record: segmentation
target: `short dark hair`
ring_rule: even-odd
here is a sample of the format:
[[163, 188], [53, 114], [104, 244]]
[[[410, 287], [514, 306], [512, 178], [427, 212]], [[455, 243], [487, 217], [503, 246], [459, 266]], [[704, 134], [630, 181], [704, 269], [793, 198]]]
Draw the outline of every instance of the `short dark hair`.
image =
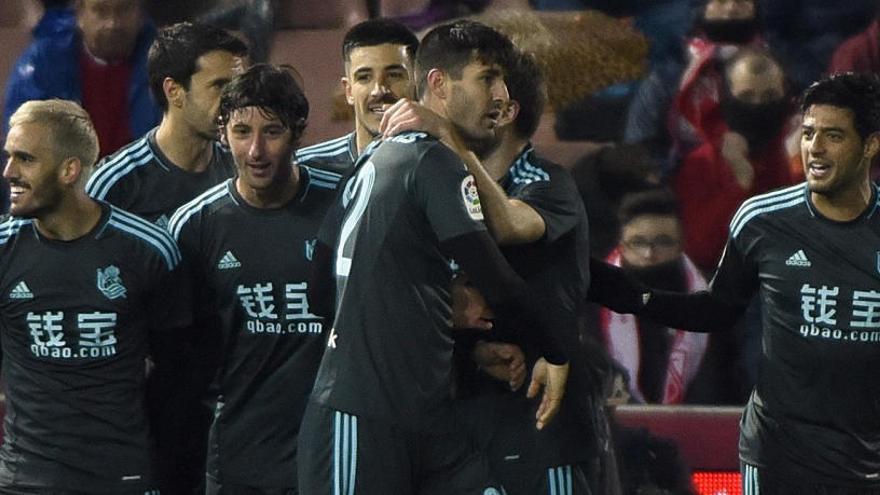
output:
[[159, 31], [148, 52], [148, 68], [150, 88], [157, 102], [164, 112], [168, 109], [168, 102], [164, 94], [163, 83], [168, 76], [188, 90], [192, 75], [198, 70], [197, 63], [198, 58], [211, 51], [225, 51], [244, 58], [248, 52], [246, 44], [225, 30], [206, 24], [182, 22], [164, 28]]
[[226, 125], [233, 112], [248, 107], [257, 107], [260, 111], [278, 118], [284, 126], [291, 130], [293, 141], [298, 141], [306, 127], [309, 110], [309, 103], [293, 75], [291, 70], [283, 66], [274, 66], [267, 64], [258, 64], [253, 66], [226, 85], [221, 95], [219, 113], [220, 125]]
[[534, 57], [530, 54], [525, 52], [518, 52], [511, 60], [505, 69], [505, 80], [508, 90], [510, 99], [515, 101], [519, 104], [520, 110], [513, 125], [517, 136], [521, 138], [529, 138], [533, 135], [537, 128], [547, 100], [545, 80], [541, 69]]
[[814, 83], [805, 90], [801, 98], [801, 110], [804, 114], [812, 105], [828, 105], [849, 110], [853, 113], [855, 127], [862, 140], [867, 139], [871, 134], [880, 130], [880, 79], [875, 74], [846, 72], [831, 75]]
[[342, 46], [342, 53], [344, 62], [349, 64], [351, 53], [355, 48], [375, 46], [383, 44], [392, 44], [405, 46], [407, 56], [411, 59], [415, 56], [419, 43], [418, 39], [409, 28], [398, 22], [388, 19], [371, 19], [353, 26], [345, 35]]
[[487, 64], [498, 64], [504, 67], [509, 65], [509, 60], [515, 52], [515, 48], [507, 36], [484, 24], [470, 20], [458, 20], [432, 28], [423, 38], [416, 53], [416, 80], [418, 96], [423, 97], [427, 84], [427, 75], [434, 68], [440, 69], [457, 79], [461, 78], [463, 69], [466, 65], [475, 60], [479, 60]]
[[678, 203], [676, 197], [668, 189], [656, 188], [650, 190], [632, 193], [624, 196], [618, 209], [618, 218], [620, 226], [622, 227], [628, 224], [638, 217], [646, 215], [667, 216], [671, 216], [680, 219]]

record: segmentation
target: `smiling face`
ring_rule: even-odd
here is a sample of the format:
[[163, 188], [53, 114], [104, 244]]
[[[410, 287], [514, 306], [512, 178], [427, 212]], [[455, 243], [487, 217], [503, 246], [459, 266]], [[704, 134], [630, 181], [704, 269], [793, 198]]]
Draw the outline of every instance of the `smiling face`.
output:
[[833, 198], [859, 191], [868, 183], [871, 158], [866, 152], [866, 141], [862, 139], [855, 128], [853, 112], [849, 109], [823, 104], [811, 105], [805, 112], [802, 127], [801, 151], [806, 179], [811, 192]]
[[446, 108], [447, 116], [470, 149], [480, 149], [495, 138], [495, 132], [503, 107], [509, 99], [500, 66], [496, 64], [487, 64], [479, 60], [475, 60], [463, 67], [461, 79], [449, 79], [449, 90]]
[[60, 203], [63, 193], [63, 185], [59, 177], [60, 163], [51, 144], [53, 142], [48, 128], [37, 123], [25, 122], [14, 126], [9, 130], [4, 148], [8, 158], [2, 175], [10, 184], [10, 213], [15, 216], [27, 218], [38, 218], [55, 210]]
[[225, 136], [234, 158], [238, 173], [236, 184], [239, 191], [245, 198], [283, 190], [290, 180], [292, 171], [291, 160], [295, 147], [291, 131], [275, 116], [257, 107], [240, 108], [231, 113], [229, 120], [225, 127]]
[[411, 98], [413, 90], [411, 61], [407, 55], [405, 45], [386, 43], [378, 45], [357, 47], [350, 52], [349, 60], [346, 64], [346, 75], [342, 80], [347, 101], [353, 107], [356, 121], [356, 129], [359, 136], [363, 135], [367, 142], [379, 134], [379, 126], [384, 110], [403, 97]]
[[215, 50], [204, 54], [197, 59], [196, 65], [197, 69], [190, 79], [189, 89], [184, 91], [183, 103], [180, 114], [187, 123], [188, 127], [205, 140], [217, 140], [217, 118], [219, 110], [220, 97], [223, 87], [235, 76], [243, 72], [243, 59], [225, 51]]

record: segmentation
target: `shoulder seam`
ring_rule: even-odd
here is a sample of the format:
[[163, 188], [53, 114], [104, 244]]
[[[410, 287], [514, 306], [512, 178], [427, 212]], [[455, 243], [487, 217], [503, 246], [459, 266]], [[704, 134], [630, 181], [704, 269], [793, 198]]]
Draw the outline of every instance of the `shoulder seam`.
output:
[[170, 218], [168, 224], [168, 231], [173, 239], [178, 240], [180, 231], [185, 223], [194, 215], [208, 205], [222, 198], [228, 194], [229, 180], [226, 180], [212, 187], [190, 201], [178, 208]]
[[306, 154], [313, 154], [332, 150], [335, 151], [339, 148], [347, 149], [351, 134], [347, 134], [342, 136], [325, 141], [301, 148], [297, 152], [297, 156], [301, 153]]
[[109, 160], [96, 170], [88, 182], [86, 188], [87, 193], [94, 198], [103, 200], [116, 183], [136, 168], [146, 165], [152, 159], [153, 155], [146, 138], [142, 138], [139, 143], [121, 150], [118, 155]]
[[768, 213], [795, 206], [805, 201], [803, 187], [803, 183], [800, 184], [750, 198], [743, 203], [733, 217], [730, 224], [730, 232], [732, 237], [736, 238], [748, 222], [757, 216], [763, 214]]
[[31, 224], [33, 221], [29, 219], [12, 218], [0, 224], [0, 245], [5, 244], [25, 226]]
[[111, 206], [111, 212], [108, 224], [121, 231], [139, 238], [154, 248], [162, 257], [165, 261], [169, 270], [173, 270], [181, 260], [181, 254], [176, 243], [166, 231], [143, 219], [118, 208]]

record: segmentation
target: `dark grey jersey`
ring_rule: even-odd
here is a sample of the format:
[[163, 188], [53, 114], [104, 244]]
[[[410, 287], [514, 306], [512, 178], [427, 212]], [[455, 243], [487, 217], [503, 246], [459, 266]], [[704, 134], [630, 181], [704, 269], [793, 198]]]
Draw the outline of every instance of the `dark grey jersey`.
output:
[[146, 417], [144, 399], [145, 366], [149, 332], [183, 328], [190, 323], [189, 289], [179, 274], [180, 251], [166, 231], [131, 214], [104, 204], [102, 217], [93, 232], [67, 243], [42, 237], [31, 220], [11, 218], [0, 225], [0, 309], [3, 362], [2, 371], [7, 387], [7, 411], [4, 422], [5, 438], [0, 453], [0, 486], [35, 487], [47, 493], [74, 489], [90, 493], [121, 493], [154, 488], [153, 447]]
[[[532, 243], [501, 247], [506, 259], [518, 274], [538, 293], [545, 294], [560, 302], [567, 315], [559, 320], [566, 322], [571, 344], [576, 345], [576, 308], [585, 300], [589, 282], [589, 240], [587, 216], [580, 196], [569, 173], [557, 165], [536, 156], [532, 147], [528, 145], [515, 160], [500, 183], [509, 198], [521, 200], [536, 210], [544, 221], [546, 228], [544, 237]], [[464, 401], [474, 424], [478, 424], [477, 437], [489, 434], [508, 435], [513, 431], [521, 437], [519, 442], [503, 441], [493, 445], [489, 452], [503, 461], [512, 459], [536, 467], [547, 467], [587, 460], [592, 456], [589, 412], [581, 405], [593, 391], [586, 389], [586, 380], [579, 374], [585, 371], [579, 355], [573, 348], [570, 356], [573, 367], [561, 413], [540, 433], [534, 427], [534, 415], [539, 402], [525, 398], [525, 387], [514, 394], [496, 380], [480, 374], [474, 384], [484, 398]], [[539, 348], [530, 340], [531, 334], [514, 320], [498, 314], [494, 331], [489, 336], [518, 344], [524, 351], [531, 364], [540, 356]], [[524, 450], [507, 450], [517, 446]]]
[[356, 134], [352, 133], [333, 139], [297, 150], [296, 155], [296, 162], [329, 173], [334, 174], [339, 177], [347, 175], [353, 168], [358, 155], [356, 143]]
[[532, 207], [543, 219], [546, 227], [545, 234], [540, 240], [530, 244], [504, 247], [502, 251], [516, 272], [541, 293], [550, 294], [571, 312], [572, 321], [577, 307], [584, 301], [589, 284], [589, 241], [588, 222], [583, 202], [569, 173], [558, 165], [538, 157], [531, 146], [527, 146], [514, 162], [501, 184], [509, 198], [520, 200]]
[[452, 348], [449, 291], [452, 274], [449, 260], [440, 250], [440, 242], [477, 231], [485, 231], [474, 180], [466, 171], [460, 158], [434, 138], [422, 133], [408, 133], [394, 137], [361, 157], [349, 186], [352, 195], [335, 239], [320, 238], [323, 244], [337, 246], [335, 265], [339, 295], [336, 318], [315, 386], [314, 398], [330, 407], [356, 415], [371, 417], [407, 428], [423, 429], [449, 417]]
[[300, 166], [300, 188], [295, 198], [281, 208], [268, 210], [251, 207], [239, 196], [232, 179], [214, 187], [179, 209], [168, 226], [179, 242], [187, 263], [193, 269], [206, 303], [203, 311], [218, 315], [223, 360], [217, 378], [218, 399], [209, 442], [208, 474], [222, 484], [238, 484], [268, 488], [296, 488], [296, 448], [299, 425], [325, 345], [323, 320], [311, 313], [306, 293], [309, 270], [318, 228], [328, 207], [335, 196], [335, 191], [314, 180], [308, 168]]
[[858, 218], [849, 222], [835, 222], [822, 217], [811, 204], [809, 189], [802, 184], [747, 200], [732, 219], [727, 247], [710, 288], [718, 297], [744, 307], [757, 290], [763, 307], [763, 345], [758, 382], [744, 414], [740, 447], [742, 460], [758, 466], [772, 466], [775, 475], [840, 484], [880, 486], [880, 369], [880, 204], [875, 186], [870, 207]]
[[87, 193], [95, 199], [102, 200], [147, 219], [164, 227], [170, 217], [180, 206], [211, 187], [235, 175], [236, 171], [230, 152], [218, 142], [214, 142], [211, 162], [205, 171], [197, 173], [188, 172], [172, 164], [159, 148], [156, 142], [156, 127], [145, 135], [101, 161], [86, 186]]

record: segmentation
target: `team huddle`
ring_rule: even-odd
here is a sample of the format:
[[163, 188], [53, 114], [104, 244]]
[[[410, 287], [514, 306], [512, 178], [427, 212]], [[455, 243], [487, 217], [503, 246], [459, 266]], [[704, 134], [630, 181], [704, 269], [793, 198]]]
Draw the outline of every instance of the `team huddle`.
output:
[[[221, 29], [184, 22], [161, 30], [148, 54], [149, 87], [164, 113], [159, 126], [99, 162], [96, 132], [84, 108], [68, 100], [29, 101], [14, 111], [4, 146], [11, 215], [0, 226], [0, 338], [6, 394], [5, 440], [0, 451], [0, 493], [105, 494], [601, 494], [602, 391], [576, 330], [577, 309], [590, 297], [618, 311], [648, 315], [660, 322], [697, 331], [725, 329], [759, 293], [766, 325], [762, 374], [745, 414], [740, 448], [748, 493], [872, 493], [880, 491], [880, 427], [873, 373], [877, 368], [880, 319], [878, 192], [867, 173], [880, 144], [880, 84], [874, 77], [841, 75], [818, 82], [805, 93], [802, 147], [807, 183], [748, 200], [734, 219], [724, 257], [709, 290], [685, 296], [645, 288], [610, 266], [590, 260], [586, 212], [569, 172], [537, 156], [530, 142], [546, 103], [543, 77], [536, 61], [499, 32], [475, 21], [456, 21], [431, 29], [421, 41], [392, 20], [370, 20], [351, 28], [343, 43], [345, 97], [356, 115], [352, 134], [299, 149], [310, 106], [292, 69], [261, 64], [247, 67], [247, 46]], [[799, 265], [784, 262], [797, 249], [805, 256]]]

